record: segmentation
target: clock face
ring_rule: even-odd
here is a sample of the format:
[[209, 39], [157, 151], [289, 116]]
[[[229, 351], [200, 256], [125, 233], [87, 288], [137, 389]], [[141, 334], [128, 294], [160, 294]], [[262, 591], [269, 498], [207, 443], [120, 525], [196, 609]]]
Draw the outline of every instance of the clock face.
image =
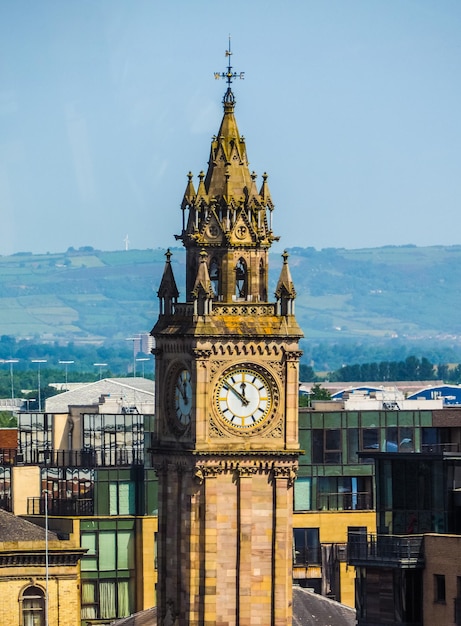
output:
[[187, 426], [190, 422], [192, 407], [192, 394], [191, 377], [190, 372], [186, 369], [181, 369], [176, 377], [174, 388], [174, 409], [177, 421], [183, 426]]
[[260, 424], [268, 415], [272, 409], [273, 401], [270, 384], [262, 372], [252, 366], [237, 366], [225, 372], [217, 387], [216, 394], [217, 409], [221, 417], [234, 427], [241, 428], [250, 428]]

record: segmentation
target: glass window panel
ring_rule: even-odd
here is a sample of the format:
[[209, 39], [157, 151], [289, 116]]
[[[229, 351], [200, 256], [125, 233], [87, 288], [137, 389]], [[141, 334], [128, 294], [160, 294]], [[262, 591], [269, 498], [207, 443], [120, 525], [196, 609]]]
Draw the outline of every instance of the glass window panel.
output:
[[362, 431], [362, 450], [379, 450], [379, 428], [363, 428]]
[[103, 571], [116, 570], [116, 539], [115, 532], [103, 531], [99, 535], [99, 556], [100, 570]]
[[398, 427], [386, 427], [386, 433], [385, 452], [398, 452]]
[[116, 585], [115, 581], [101, 581], [99, 585], [100, 613], [101, 618], [105, 619], [110, 618], [116, 618]]
[[293, 530], [294, 562], [296, 564], [305, 564], [320, 563], [320, 559], [319, 528], [298, 528]]
[[43, 626], [44, 622], [44, 593], [39, 587], [31, 586], [24, 591], [23, 596], [22, 608], [23, 620], [23, 626]]
[[97, 619], [96, 593], [96, 583], [92, 581], [82, 581], [82, 602], [81, 619]]
[[313, 463], [318, 463], [322, 464], [323, 462], [324, 447], [323, 436], [323, 430], [319, 429], [314, 429], [312, 432], [312, 455]]
[[81, 567], [82, 571], [97, 571], [96, 539], [96, 533], [82, 533], [81, 538], [81, 543], [83, 548], [87, 548], [88, 552], [83, 556], [81, 563]]
[[398, 421], [399, 425], [404, 426], [412, 426], [414, 422], [414, 416], [413, 411], [399, 411], [398, 416]]
[[401, 427], [399, 430], [399, 450], [401, 451], [410, 452], [414, 452], [414, 429], [411, 427]]
[[109, 515], [116, 515], [119, 513], [118, 502], [118, 494], [117, 483], [114, 482], [109, 484]]
[[341, 452], [337, 451], [338, 452], [326, 452], [325, 454], [325, 458], [324, 460], [325, 464], [340, 464], [341, 462]]
[[380, 416], [379, 412], [373, 411], [365, 411], [361, 413], [361, 419], [362, 427], [375, 427], [379, 426], [380, 422]]
[[347, 431], [347, 447], [348, 463], [358, 463], [358, 455], [357, 453], [359, 449], [358, 430], [357, 428], [349, 428]]
[[296, 479], [294, 486], [294, 504], [295, 510], [299, 511], [304, 510], [311, 510], [312, 506], [311, 501], [311, 478], [305, 477], [301, 477]]
[[340, 441], [340, 429], [329, 429], [331, 430], [326, 430], [325, 435], [325, 450], [338, 450], [341, 448]]
[[336, 477], [319, 477], [317, 480], [317, 508], [320, 510], [337, 510], [338, 506], [337, 498], [338, 486]]
[[422, 452], [431, 452], [437, 450], [438, 438], [438, 429], [434, 427], [422, 427], [421, 430], [421, 436]]
[[118, 542], [118, 553], [117, 566], [119, 570], [124, 569], [134, 569], [134, 539], [132, 531], [119, 531], [117, 536]]
[[96, 533], [82, 533], [81, 540], [82, 548], [87, 548], [88, 550], [87, 554], [90, 555], [96, 554]]
[[119, 515], [135, 514], [135, 484], [132, 482], [125, 482], [121, 483], [118, 483], [119, 499]]
[[118, 616], [121, 617], [129, 616], [131, 613], [130, 602], [129, 585], [129, 581], [119, 581], [118, 584]]
[[81, 562], [81, 567], [82, 571], [89, 571], [87, 572], [93, 571], [97, 571], [98, 567], [97, 566], [97, 558], [95, 557], [83, 557], [82, 561]]

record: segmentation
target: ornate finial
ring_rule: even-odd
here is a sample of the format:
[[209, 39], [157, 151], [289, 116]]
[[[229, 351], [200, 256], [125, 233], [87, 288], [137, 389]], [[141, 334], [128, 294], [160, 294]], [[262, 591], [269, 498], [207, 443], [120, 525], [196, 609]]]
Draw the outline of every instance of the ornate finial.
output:
[[235, 99], [231, 89], [231, 85], [233, 81], [238, 78], [244, 79], [244, 72], [232, 72], [231, 59], [232, 54], [231, 49], [231, 39], [229, 34], [229, 42], [228, 49], [225, 54], [228, 59], [228, 66], [226, 72], [214, 72], [215, 79], [219, 79], [222, 78], [226, 80], [228, 87], [223, 99], [223, 104], [235, 104]]
[[281, 256], [282, 256], [283, 260], [283, 263], [286, 264], [288, 263], [288, 259], [289, 255], [287, 251], [285, 249], [284, 251]]
[[193, 177], [193, 175], [191, 171], [189, 171], [189, 173], [187, 175], [189, 182], [191, 182]]
[[167, 263], [170, 263], [170, 260], [172, 256], [172, 254], [169, 248], [168, 248], [165, 254], [167, 261]]

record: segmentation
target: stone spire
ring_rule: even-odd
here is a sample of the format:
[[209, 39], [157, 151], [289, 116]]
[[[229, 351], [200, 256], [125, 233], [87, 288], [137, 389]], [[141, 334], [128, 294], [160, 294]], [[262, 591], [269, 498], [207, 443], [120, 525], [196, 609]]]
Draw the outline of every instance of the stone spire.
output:
[[171, 264], [171, 258], [172, 254], [169, 248], [165, 254], [166, 258], [166, 261], [162, 277], [158, 291], [160, 314], [165, 314], [170, 315], [173, 311], [173, 305], [176, 303], [179, 296], [179, 292], [177, 288]]
[[283, 263], [275, 293], [277, 299], [278, 309], [278, 313], [282, 315], [294, 315], [294, 302], [296, 295], [296, 293], [292, 279], [288, 263], [288, 254], [286, 249], [282, 255]]
[[[243, 74], [234, 73], [229, 61], [227, 71], [214, 76], [226, 79], [228, 85], [223, 100], [224, 114], [217, 134], [212, 139], [207, 171], [199, 173], [197, 189], [194, 185], [192, 173], [188, 173], [188, 180], [181, 205], [183, 216], [181, 234], [175, 237], [183, 242], [187, 252], [186, 289], [187, 299], [191, 299], [200, 262], [201, 250], [207, 251], [209, 273], [213, 284], [214, 298], [224, 302], [239, 299], [258, 301], [267, 299], [268, 261], [268, 251], [273, 241], [279, 239], [272, 233], [272, 212], [274, 208], [265, 172], [259, 192], [256, 172], [250, 172], [245, 140], [240, 134], [234, 112], [236, 101], [231, 88], [232, 81], [236, 78], [243, 78]], [[245, 279], [237, 284], [237, 274], [242, 277], [242, 267]], [[226, 55], [230, 58], [230, 45]]]

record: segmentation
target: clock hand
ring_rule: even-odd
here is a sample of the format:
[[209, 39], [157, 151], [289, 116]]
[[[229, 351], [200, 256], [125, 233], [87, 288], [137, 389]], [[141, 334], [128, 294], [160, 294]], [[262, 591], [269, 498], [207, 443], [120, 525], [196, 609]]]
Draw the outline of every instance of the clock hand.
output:
[[178, 381], [176, 386], [180, 392], [181, 395], [185, 403], [187, 404], [188, 399], [187, 398], [185, 390], [185, 386], [186, 384], [184, 380], [182, 385], [181, 382]]
[[246, 406], [249, 404], [249, 400], [242, 394], [238, 391], [234, 387], [227, 384], [225, 385], [224, 385], [227, 389], [231, 391], [241, 400], [242, 404], [242, 405]]
[[188, 397], [186, 391], [187, 384], [185, 380], [183, 380], [183, 391], [182, 391], [184, 402], [187, 406], [189, 398]]

